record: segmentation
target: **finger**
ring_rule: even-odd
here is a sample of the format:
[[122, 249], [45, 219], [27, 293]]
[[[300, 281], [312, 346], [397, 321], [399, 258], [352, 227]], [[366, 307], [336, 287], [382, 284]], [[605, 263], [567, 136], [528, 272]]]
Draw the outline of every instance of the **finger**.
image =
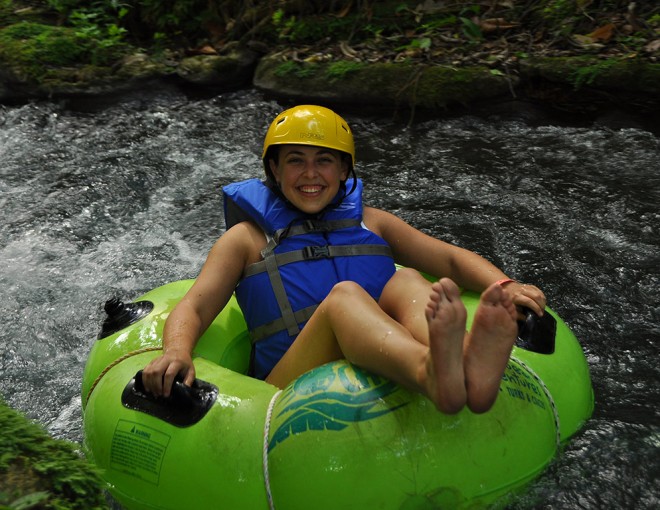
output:
[[534, 302], [536, 308], [535, 310], [539, 316], [543, 315], [546, 304], [546, 300], [545, 296], [542, 291], [535, 287], [533, 287], [526, 292], [526, 296]]
[[517, 307], [521, 307], [530, 309], [534, 313], [539, 316], [543, 315], [543, 308], [532, 298], [520, 293], [514, 298], [514, 302]]
[[191, 367], [188, 371], [188, 372], [184, 380], [184, 384], [191, 387], [195, 380], [195, 376], [196, 376], [194, 368]]
[[170, 396], [173, 383], [180, 370], [178, 367], [173, 364], [171, 364], [165, 372], [162, 379], [162, 394], [165, 398]]
[[546, 301], [545, 296], [539, 288], [533, 285], [523, 284], [520, 288], [514, 298], [515, 303], [520, 306], [525, 306], [534, 311], [537, 315], [542, 316], [546, 305]]
[[142, 377], [142, 381], [146, 391], [158, 396], [162, 395], [162, 371], [158, 367], [160, 359], [152, 361], [143, 371]]
[[193, 379], [186, 385], [191, 386], [195, 377], [194, 366], [181, 362], [172, 362], [163, 375], [163, 394], [165, 397], [169, 397], [175, 380], [180, 374], [184, 379], [184, 385], [190, 376]]

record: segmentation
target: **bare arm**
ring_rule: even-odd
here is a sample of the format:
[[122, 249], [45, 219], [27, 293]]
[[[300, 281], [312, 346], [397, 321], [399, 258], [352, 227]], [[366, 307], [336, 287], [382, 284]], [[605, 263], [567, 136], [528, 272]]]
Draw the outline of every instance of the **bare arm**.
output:
[[228, 230], [213, 246], [194, 284], [169, 315], [164, 328], [162, 356], [153, 360], [143, 371], [143, 381], [146, 389], [156, 395], [169, 396], [174, 379], [178, 375], [183, 375], [185, 384], [191, 385], [195, 378], [195, 372], [192, 360], [192, 352], [198, 340], [217, 315], [228, 302], [243, 272], [246, 265], [254, 261], [255, 243], [263, 239], [263, 235], [250, 223], [241, 223]]
[[[382, 210], [366, 207], [364, 211], [364, 221], [368, 228], [382, 237], [391, 246], [396, 263], [413, 268], [437, 277], [447, 277], [466, 289], [481, 292], [494, 282], [507, 278], [506, 274], [490, 262], [476, 253], [442, 241], [427, 235], [411, 226], [396, 216]], [[530, 308], [541, 316], [546, 303], [542, 291], [532, 285], [524, 285], [517, 282], [508, 283], [505, 287], [512, 296], [516, 305]]]

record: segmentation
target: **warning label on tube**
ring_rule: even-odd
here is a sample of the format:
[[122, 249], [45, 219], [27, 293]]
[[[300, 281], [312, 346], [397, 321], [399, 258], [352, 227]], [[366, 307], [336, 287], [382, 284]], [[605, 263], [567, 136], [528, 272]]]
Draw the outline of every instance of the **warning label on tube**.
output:
[[132, 475], [158, 486], [162, 461], [171, 436], [141, 424], [125, 420], [119, 420], [113, 436], [110, 455], [110, 464], [112, 468]]

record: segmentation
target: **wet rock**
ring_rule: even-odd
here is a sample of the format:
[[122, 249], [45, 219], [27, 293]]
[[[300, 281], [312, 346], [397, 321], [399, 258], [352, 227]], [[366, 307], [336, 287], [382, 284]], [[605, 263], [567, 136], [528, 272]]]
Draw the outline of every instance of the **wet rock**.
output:
[[371, 64], [336, 62], [307, 63], [282, 60], [281, 55], [271, 55], [260, 60], [255, 72], [253, 84], [258, 88], [279, 97], [292, 97], [310, 100], [332, 100], [342, 103], [393, 107], [398, 105], [408, 107], [420, 106], [433, 109], [446, 107], [453, 104], [468, 104], [474, 101], [493, 98], [509, 94], [517, 82], [517, 78], [509, 78], [493, 73], [488, 69], [480, 67], [456, 68], [449, 66], [434, 66], [400, 63], [375, 63]]
[[257, 58], [257, 54], [249, 50], [237, 50], [228, 55], [198, 55], [182, 59], [177, 68], [176, 74], [186, 82], [197, 85], [207, 86], [216, 86], [226, 89], [242, 87], [250, 84]]

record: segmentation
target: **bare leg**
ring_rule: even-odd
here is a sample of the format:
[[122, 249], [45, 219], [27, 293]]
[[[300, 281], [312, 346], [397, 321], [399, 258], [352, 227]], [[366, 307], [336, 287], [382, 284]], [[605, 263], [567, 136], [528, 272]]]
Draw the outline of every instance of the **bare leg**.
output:
[[379, 303], [380, 307], [395, 320], [406, 328], [419, 343], [429, 346], [429, 329], [426, 317], [426, 308], [428, 301], [428, 296], [432, 293], [431, 282], [422, 276], [417, 270], [408, 268], [400, 268], [391, 278], [383, 290]]
[[[447, 278], [432, 285], [413, 279], [413, 286], [426, 292], [429, 301], [421, 309], [424, 328], [419, 326], [420, 306], [405, 289], [405, 278], [394, 278], [389, 299], [383, 292], [382, 308], [358, 285], [352, 282], [342, 282], [336, 285], [314, 314], [298, 337], [267, 378], [268, 382], [282, 387], [307, 371], [330, 361], [345, 358], [352, 363], [389, 378], [404, 386], [427, 396], [439, 410], [450, 414], [458, 412], [466, 403], [475, 412], [483, 412], [491, 407], [497, 395], [500, 380], [515, 338], [515, 308], [507, 294], [496, 284], [484, 292], [475, 319], [472, 333], [466, 336], [465, 329], [466, 312], [455, 284]], [[393, 305], [398, 294], [400, 306]]]
[[425, 363], [428, 348], [414, 339], [409, 331], [382, 310], [376, 301], [356, 283], [347, 281], [337, 284], [315, 312], [294, 342], [265, 380], [281, 388], [306, 371], [333, 360], [345, 358], [352, 363], [389, 378], [414, 391], [425, 393], [425, 389], [419, 386], [418, 377], [419, 366]]
[[517, 314], [516, 309], [509, 295], [498, 284], [493, 284], [482, 293], [480, 304], [476, 312], [471, 330], [466, 339], [464, 354], [464, 366], [467, 391], [468, 406], [474, 413], [481, 413], [487, 411], [494, 403], [498, 393], [501, 379], [507, 364], [517, 333], [516, 318]]
[[430, 342], [429, 349], [424, 367], [420, 367], [420, 379], [422, 385], [426, 387], [426, 393], [440, 411], [449, 414], [458, 413], [465, 405], [467, 400], [466, 385], [463, 363], [463, 351], [467, 313], [465, 307], [460, 298], [460, 292], [457, 286], [450, 280], [445, 278], [432, 285], [432, 290], [425, 312], [428, 328]]

